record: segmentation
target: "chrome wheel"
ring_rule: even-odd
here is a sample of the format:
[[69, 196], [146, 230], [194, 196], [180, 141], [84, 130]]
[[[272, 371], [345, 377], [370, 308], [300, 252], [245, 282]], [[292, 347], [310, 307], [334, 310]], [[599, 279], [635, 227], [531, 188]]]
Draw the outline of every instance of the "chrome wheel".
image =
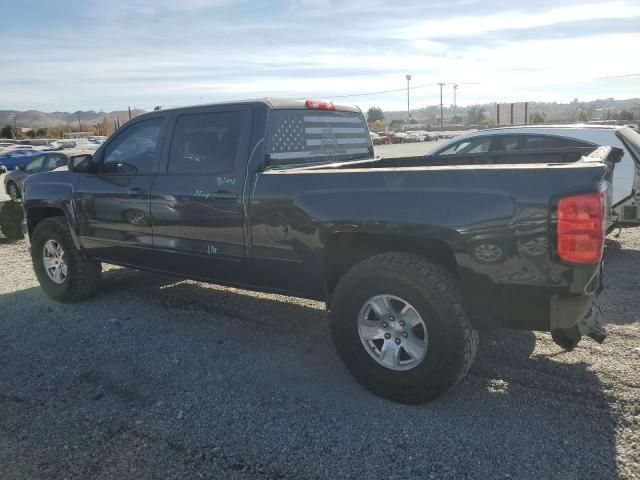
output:
[[67, 277], [67, 265], [65, 259], [65, 252], [59, 243], [54, 240], [49, 240], [44, 244], [43, 251], [43, 262], [45, 270], [49, 278], [56, 284], [62, 284]]
[[359, 313], [358, 330], [361, 341], [369, 355], [381, 365], [392, 370], [402, 371], [412, 369], [422, 362], [427, 352], [428, 346], [428, 336], [426, 324], [416, 309], [408, 302], [398, 297], [390, 295], [378, 295], [366, 301]]

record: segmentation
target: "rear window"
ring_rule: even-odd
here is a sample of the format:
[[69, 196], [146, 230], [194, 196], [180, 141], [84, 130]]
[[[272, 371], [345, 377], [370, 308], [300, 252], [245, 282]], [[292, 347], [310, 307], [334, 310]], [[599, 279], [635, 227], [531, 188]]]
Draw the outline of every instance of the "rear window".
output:
[[373, 150], [368, 128], [362, 114], [355, 112], [322, 111], [314, 110], [274, 110], [271, 115], [267, 143], [267, 151], [271, 165], [276, 166], [280, 165], [309, 164], [355, 160], [373, 158]]

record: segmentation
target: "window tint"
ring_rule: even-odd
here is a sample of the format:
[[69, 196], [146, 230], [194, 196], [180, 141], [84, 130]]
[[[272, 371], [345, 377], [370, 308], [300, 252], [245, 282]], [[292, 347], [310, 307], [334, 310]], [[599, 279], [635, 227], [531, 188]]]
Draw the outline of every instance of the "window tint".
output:
[[372, 158], [371, 143], [371, 138], [364, 116], [358, 112], [327, 111], [317, 110], [276, 110], [271, 113], [267, 143], [267, 151], [272, 165], [285, 165], [345, 161]]
[[51, 155], [46, 158], [44, 170], [49, 171], [62, 166], [66, 165], [66, 158], [61, 155]]
[[491, 143], [491, 137], [477, 137], [479, 138], [474, 138], [463, 140], [451, 146], [445, 150], [439, 153], [439, 155], [457, 155], [475, 153], [483, 153], [488, 151]]
[[529, 150], [534, 149], [544, 149], [557, 148], [558, 146], [557, 137], [549, 136], [527, 136], [523, 138], [521, 149]]
[[156, 155], [159, 135], [163, 119], [152, 119], [137, 123], [128, 128], [118, 135], [107, 147], [102, 168], [102, 173], [131, 174], [146, 174], [152, 172]]
[[177, 121], [172, 140], [168, 169], [169, 173], [222, 173], [234, 170], [235, 162], [240, 138], [242, 117], [240, 112], [215, 112], [213, 113], [194, 114], [180, 116]]
[[39, 156], [35, 157], [31, 160], [25, 164], [25, 171], [28, 172], [35, 172], [40, 170], [42, 166], [45, 156], [43, 155], [44, 156]]
[[494, 152], [514, 151], [519, 149], [520, 141], [521, 137], [514, 135], [494, 135], [493, 138], [490, 150]]

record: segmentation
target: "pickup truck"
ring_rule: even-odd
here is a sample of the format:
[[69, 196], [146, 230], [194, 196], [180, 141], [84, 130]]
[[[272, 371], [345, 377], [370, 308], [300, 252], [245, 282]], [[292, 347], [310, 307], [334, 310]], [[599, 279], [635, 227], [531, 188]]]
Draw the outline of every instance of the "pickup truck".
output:
[[365, 118], [359, 109], [327, 102], [274, 99], [157, 110], [134, 118], [116, 132], [93, 154], [72, 157], [67, 168], [28, 177], [23, 194], [25, 217], [22, 228], [29, 239], [33, 265], [42, 288], [53, 300], [75, 302], [99, 292], [102, 262], [243, 288], [326, 301], [335, 348], [357, 381], [376, 394], [403, 403], [421, 403], [441, 395], [466, 374], [476, 355], [479, 329], [496, 327], [548, 331], [564, 349], [573, 349], [584, 334], [602, 342], [606, 336], [594, 300], [601, 287], [608, 186], [617, 152], [608, 146], [584, 151], [549, 150], [506, 153], [483, 160], [482, 156], [375, 158]]

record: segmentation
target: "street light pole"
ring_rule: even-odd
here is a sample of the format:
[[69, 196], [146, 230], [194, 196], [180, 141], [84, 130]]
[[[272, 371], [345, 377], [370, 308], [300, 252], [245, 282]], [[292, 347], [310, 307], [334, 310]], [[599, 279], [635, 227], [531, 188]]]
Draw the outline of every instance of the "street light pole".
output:
[[411, 115], [410, 114], [410, 80], [412, 79], [412, 75], [408, 74], [406, 75], [407, 85], [407, 124], [409, 123]]

